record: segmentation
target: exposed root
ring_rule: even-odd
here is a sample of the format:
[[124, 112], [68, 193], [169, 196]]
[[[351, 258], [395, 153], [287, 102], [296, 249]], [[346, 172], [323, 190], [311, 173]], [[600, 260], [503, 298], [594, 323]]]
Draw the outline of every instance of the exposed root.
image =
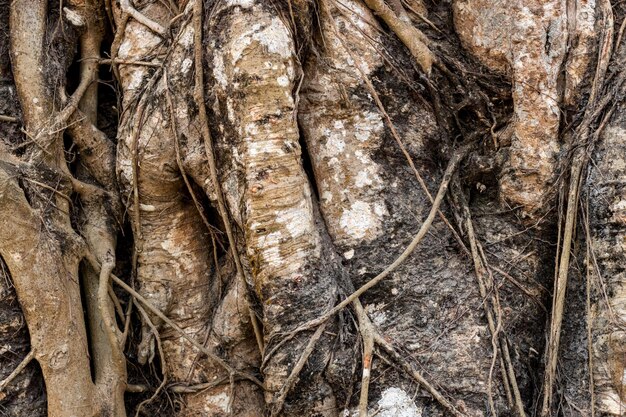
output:
[[177, 128], [176, 117], [175, 118], [174, 108], [169, 90], [169, 87], [167, 75], [167, 71], [164, 69], [163, 76], [164, 82], [166, 86], [166, 90], [165, 91], [169, 114], [170, 114], [170, 122], [174, 139], [176, 158], [178, 167], [184, 182], [197, 210], [197, 211], [210, 234], [213, 242], [213, 246], [215, 246], [215, 233], [221, 233], [221, 231], [214, 226], [210, 224], [199, 201], [196, 196], [188, 177], [183, 164], [180, 150], [180, 146]]
[[24, 369], [34, 358], [35, 354], [34, 350], [30, 350], [29, 352], [15, 369], [5, 379], [0, 382], [0, 393], [3, 393], [4, 391], [9, 385]]
[[[380, 111], [393, 137], [401, 151], [405, 157], [419, 184], [431, 203], [435, 202], [426, 184], [414, 163], [413, 159], [404, 145], [394, 124], [384, 106], [375, 88], [370, 79], [360, 66], [357, 65], [356, 68]], [[328, 15], [329, 19], [332, 24], [332, 28], [338, 38], [341, 42], [345, 50], [354, 62], [358, 62], [358, 58], [352, 53], [351, 48], [347, 46], [344, 37], [338, 29], [335, 20], [329, 12]], [[455, 229], [442, 211], [438, 209], [438, 214], [440, 218], [446, 225], [461, 247], [469, 255], [469, 251]]]
[[152, 20], [141, 13], [134, 8], [131, 4], [130, 0], [120, 0], [120, 5], [123, 12], [148, 28], [159, 35], [164, 38], [168, 36], [168, 30], [158, 23]]
[[369, 387], [371, 376], [375, 333], [376, 331], [360, 301], [358, 299], [353, 302], [353, 307], [357, 316], [359, 324], [359, 330], [363, 343], [362, 368], [361, 389], [358, 409], [359, 417], [368, 417], [368, 405]]
[[500, 369], [505, 390], [510, 407], [515, 410], [516, 415], [522, 417], [526, 416], [508, 347], [507, 338], [502, 332], [501, 312], [497, 288], [495, 287], [491, 270], [496, 268], [489, 266], [482, 247], [477, 237], [476, 237], [469, 207], [457, 177], [453, 184], [454, 188], [452, 197], [453, 205], [457, 211], [461, 229], [466, 231], [470, 247], [470, 255], [473, 262], [479, 290], [485, 311], [492, 339], [493, 357], [488, 379], [488, 400], [492, 415], [498, 415], [491, 392], [493, 372], [497, 358], [500, 357]]
[[132, 307], [134, 303], [130, 302], [129, 302], [126, 309], [125, 315], [124, 328], [121, 336], [120, 337], [120, 349], [124, 350], [126, 343], [130, 330], [131, 319]]
[[108, 65], [113, 65], [115, 68], [115, 65], [119, 64], [132, 65], [145, 66], [157, 68], [163, 66], [159, 63], [157, 63], [146, 61], [128, 60], [124, 59], [117, 58], [113, 59], [98, 59], [99, 64]]
[[449, 401], [445, 397], [441, 392], [420, 374], [410, 363], [406, 361], [384, 337], [377, 332], [374, 334], [375, 342], [389, 355], [417, 382], [428, 392], [432, 395], [435, 400], [445, 409], [455, 417], [469, 417], [460, 411]]
[[442, 31], [433, 23], [420, 11], [415, 8], [411, 5], [405, 0], [402, 0], [401, 4], [405, 7], [412, 13], [427, 24], [434, 30], [437, 32], [442, 33]]
[[451, 180], [454, 172], [463, 158], [469, 151], [473, 144], [469, 144], [457, 149], [452, 156], [444, 173], [439, 189], [427, 218], [423, 222], [418, 232], [407, 247], [395, 261], [379, 274], [358, 289], [323, 316], [304, 325], [308, 328], [323, 323], [340, 311], [359, 297], [364, 293], [376, 285], [385, 278], [406, 260], [424, 237], [430, 228], [447, 192]]
[[[81, 163], [88, 169], [90, 175], [101, 185], [105, 188], [106, 192], [117, 194], [117, 179], [115, 173], [115, 146], [106, 136], [106, 135], [95, 127], [80, 110], [77, 110], [70, 118], [70, 124], [66, 130], [79, 150]], [[121, 210], [119, 206], [119, 196], [112, 196], [112, 202], [117, 204], [116, 211]]]
[[432, 225], [434, 218], [440, 207], [446, 194], [454, 172], [463, 158], [469, 151], [472, 144], [461, 147], [456, 150], [450, 160], [441, 182], [439, 189], [429, 214], [422, 224], [418, 232], [410, 243], [395, 261], [376, 276], [351, 294], [338, 304], [323, 315], [300, 326], [286, 335], [275, 345], [271, 351], [266, 354], [266, 358], [272, 355], [278, 348], [301, 332], [318, 326], [327, 321], [385, 278], [407, 259], [424, 237]]
[[113, 71], [116, 78], [120, 83], [122, 77], [120, 76], [118, 63], [116, 62], [118, 53], [123, 39], [128, 21], [130, 17], [128, 13], [123, 13], [119, 24], [115, 32], [115, 36], [110, 49], [110, 58]]
[[[97, 86], [93, 84], [96, 78], [100, 30], [97, 23], [100, 2], [90, 1], [81, 2], [82, 20], [89, 27], [81, 39], [82, 55], [94, 59], [81, 67], [80, 82], [69, 100], [60, 79], [61, 90], [52, 91], [46, 68], [60, 63], [55, 56], [45, 56], [49, 18], [46, 1], [12, 2], [11, 7], [13, 73], [24, 115], [24, 125], [33, 143], [40, 148], [28, 148], [20, 164], [53, 173], [54, 181], [42, 176], [26, 179], [27, 186], [16, 194], [22, 198], [31, 193], [30, 201], [23, 202], [22, 223], [32, 217], [48, 231], [62, 236], [57, 242], [35, 231], [34, 244], [25, 251], [35, 258], [29, 262], [30, 272], [19, 271], [13, 263], [19, 296], [31, 333], [31, 340], [46, 381], [49, 413], [60, 416], [69, 415], [79, 409], [81, 414], [113, 413], [120, 417], [125, 415], [123, 397], [126, 376], [125, 359], [119, 345], [114, 306], [109, 296], [108, 273], [115, 266], [113, 213], [118, 207], [116, 193], [113, 158], [103, 158], [105, 166], [90, 166], [92, 161], [83, 158], [77, 166], [76, 173], [72, 173], [66, 162], [63, 135], [64, 129], [89, 126], [91, 135], [96, 129], [92, 126], [97, 114]], [[77, 232], [71, 223], [70, 212], [73, 204], [66, 193], [76, 191], [81, 203], [77, 213], [87, 219]], [[103, 264], [101, 276], [79, 267], [85, 251], [93, 250], [93, 257]], [[89, 363], [89, 351], [80, 293], [81, 275], [86, 283], [86, 315], [92, 335], [91, 342], [92, 364]], [[85, 130], [78, 129], [70, 136], [78, 142], [85, 134]], [[37, 315], [26, 314], [32, 303], [37, 305]], [[102, 200], [110, 198], [113, 208], [109, 213]], [[66, 361], [60, 366], [52, 359], [56, 356]], [[87, 114], [76, 115], [80, 104]], [[24, 229], [19, 237], [26, 240], [29, 234]], [[63, 106], [59, 111], [56, 107], [59, 100]], [[90, 374], [91, 365], [94, 369], [95, 379]], [[88, 170], [94, 171], [95, 182]], [[33, 281], [29, 283], [18, 282], [25, 279]], [[70, 386], [73, 390], [69, 396], [67, 390]]]
[[605, 77], [613, 50], [613, 17], [612, 6], [608, 0], [604, 0], [601, 5], [604, 16], [604, 23], [603, 34], [599, 50], [596, 72], [593, 80], [589, 102], [575, 136], [577, 140], [571, 165], [564, 223], [561, 240], [554, 290], [550, 327], [546, 352], [543, 393], [543, 400], [540, 415], [546, 417], [551, 414], [553, 398], [553, 387], [556, 380], [557, 363], [559, 355], [559, 346], [570, 263], [570, 258], [576, 224], [581, 184], [583, 180], [583, 172], [587, 165], [590, 153], [588, 151], [593, 144], [587, 144], [590, 133], [590, 127], [595, 118], [594, 116], [602, 107], [603, 101], [598, 99], [605, 82]]
[[[263, 389], [264, 384], [254, 376], [242, 371], [237, 370], [186, 333], [183, 329], [170, 319], [158, 309], [156, 308], [140, 294], [122, 280], [111, 273], [112, 280], [136, 299], [147, 309], [176, 331], [191, 344], [200, 351], [209, 357], [213, 361], [227, 371], [229, 375], [231, 374], [238, 375], [243, 378], [252, 382]], [[89, 258], [91, 263], [99, 268], [99, 264], [93, 258]]]
[[[96, 71], [97, 67], [91, 68], [89, 72], [83, 73], [79, 85], [65, 104], [65, 107], [59, 112], [51, 126], [52, 129], [65, 128], [67, 122], [77, 109], [83, 97], [92, 84], [96, 79]], [[64, 95], [64, 91], [60, 93]]]
[[135, 417], [138, 417], [144, 406], [152, 402], [160, 393], [167, 383], [167, 365], [164, 352], [163, 352], [161, 339], [158, 330], [155, 325], [154, 325], [145, 311], [134, 299], [132, 304], [136, 304], [137, 309], [141, 313], [143, 320], [150, 328], [156, 341], [158, 351], [161, 364], [161, 371], [163, 378], [161, 382], [155, 391], [152, 396], [141, 402], [136, 409]]
[[[585, 285], [586, 289], [585, 305], [586, 313], [586, 329], [589, 378], [590, 409], [591, 417], [595, 417], [595, 394], [593, 374], [594, 365], [593, 356], [593, 350], [592, 331], [593, 325], [591, 299], [591, 285], [592, 267], [590, 266], [592, 255], [592, 237], [588, 219], [589, 207], [589, 197], [587, 193], [584, 210], [582, 211], [583, 217], [583, 222], [585, 229], [586, 253], [586, 281]], [[626, 18], [623, 22], [626, 23]]]
[[[85, 32], [79, 39], [81, 60], [80, 63], [80, 79], [95, 78], [98, 72], [98, 60], [100, 57], [100, 52], [104, 29], [103, 20], [98, 18], [101, 17], [100, 1], [90, 0], [84, 3], [86, 11], [89, 15], [87, 21], [87, 28]], [[95, 124], [97, 123], [98, 97], [98, 88], [97, 84], [91, 84], [80, 101], [79, 107], [87, 116], [90, 121]]]
[[[199, 117], [201, 128], [202, 137], [203, 137], [212, 184], [215, 188], [215, 193], [217, 197], [218, 208], [226, 233], [231, 254], [235, 263], [238, 278], [242, 281], [244, 288], [248, 288], [245, 278], [234, 235], [232, 229], [220, 183], [218, 176], [211, 134], [209, 128], [204, 95], [204, 82], [202, 58], [202, 21], [203, 5], [202, 0], [195, 0], [193, 13], [194, 39], [195, 76], [194, 97], [199, 108]], [[248, 312], [260, 352], [263, 356], [264, 348], [263, 333], [258, 320], [251, 307], [248, 292], [246, 291], [245, 299], [247, 303]]]
[[426, 74], [430, 75], [433, 63], [437, 60], [428, 47], [429, 42], [427, 37], [409, 21], [408, 22], [397, 15], [392, 8], [387, 5], [384, 0], [364, 0], [368, 7], [377, 15], [381, 18], [398, 37], [408, 49], [419, 65]]
[[[368, 290], [384, 279], [408, 258], [429, 230], [446, 194], [453, 175], [461, 160], [467, 155], [473, 144], [467, 144], [456, 150], [452, 156], [445, 171], [437, 194], [428, 216], [411, 242], [398, 258], [382, 272], [355, 291], [338, 304], [323, 315], [300, 326], [283, 337], [264, 357], [264, 362], [284, 344], [301, 332], [323, 325], [331, 318], [350, 304], [354, 305], [357, 312], [363, 309], [358, 298]], [[418, 372], [402, 359], [386, 340], [376, 332], [374, 332], [374, 341], [380, 344], [389, 353], [395, 355], [393, 359], [398, 359], [405, 369], [410, 369], [409, 373], [432, 394], [442, 406], [457, 416], [463, 416], [443, 395]], [[359, 319], [366, 323], [364, 331], [374, 331], [373, 327], [363, 311]]]
[[19, 119], [15, 117], [3, 115], [0, 115], [0, 121], [5, 122], [15, 123], [19, 122]]
[[[115, 259], [111, 252], [108, 252], [106, 259], [102, 260], [102, 265], [99, 277], [98, 300], [98, 307], [102, 323], [102, 327], [109, 340], [110, 346], [120, 346], [119, 331], [115, 322], [114, 317], [111, 313], [109, 293], [110, 283], [110, 275], [115, 266]], [[122, 358], [106, 358], [109, 359], [113, 359], [114, 363], [119, 362]], [[121, 352], [117, 352], [118, 355], [122, 355]]]
[[304, 367], [313, 351], [317, 342], [322, 335], [328, 323], [327, 321], [319, 326], [311, 337], [303, 352], [300, 356], [297, 362], [291, 371], [282, 388], [278, 393], [277, 398], [272, 409], [271, 414], [273, 416], [278, 416], [282, 410], [284, 403], [289, 392], [295, 383], [300, 373]]

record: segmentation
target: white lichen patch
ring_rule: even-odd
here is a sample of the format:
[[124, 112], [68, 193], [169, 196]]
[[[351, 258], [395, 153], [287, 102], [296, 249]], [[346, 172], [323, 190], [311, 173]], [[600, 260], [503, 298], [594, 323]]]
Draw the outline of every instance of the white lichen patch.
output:
[[418, 408], [409, 394], [400, 388], [392, 387], [384, 390], [378, 403], [378, 417], [422, 417], [422, 410]]
[[303, 198], [297, 206], [289, 209], [278, 212], [276, 218], [276, 222], [280, 224], [285, 228], [287, 232], [292, 238], [296, 238], [302, 236], [313, 233], [313, 223], [311, 222], [302, 221], [302, 219], [308, 219], [312, 210], [310, 198]]
[[221, 392], [207, 398], [206, 401], [205, 410], [207, 413], [207, 415], [214, 415], [216, 409], [224, 413], [229, 413], [230, 400], [230, 396], [225, 392]]
[[271, 20], [270, 25], [258, 32], [253, 37], [253, 39], [259, 41], [261, 45], [265, 46], [270, 53], [278, 54], [283, 58], [288, 58], [292, 57], [293, 51], [293, 45], [291, 35], [288, 29], [282, 21], [277, 16]]
[[348, 208], [343, 211], [340, 220], [340, 226], [343, 230], [343, 234], [351, 238], [355, 241], [359, 241], [363, 239], [371, 240], [380, 234], [382, 230], [382, 220], [375, 210], [374, 205], [364, 201], [356, 201]]
[[274, 17], [267, 23], [258, 23], [253, 25], [240, 33], [236, 40], [230, 43], [229, 50], [231, 57], [231, 63], [234, 68], [253, 42], [257, 42], [270, 53], [278, 55], [284, 59], [291, 58], [293, 54], [293, 44], [289, 30], [278, 17]]
[[380, 144], [384, 126], [380, 117], [375, 111], [353, 112], [347, 118], [323, 120], [322, 124], [312, 121], [303, 123], [309, 142], [314, 141], [311, 145], [313, 162], [321, 168], [322, 176], [317, 180], [323, 209], [327, 216], [331, 236], [341, 244], [354, 245], [364, 240], [372, 241], [382, 233], [382, 217], [388, 214], [384, 201], [381, 196], [384, 186], [380, 165], [371, 158], [371, 150], [375, 150]]
[[178, 43], [182, 46], [186, 48], [190, 47], [194, 42], [194, 29], [192, 25], [188, 24], [183, 31], [178, 40]]
[[341, 133], [337, 134], [331, 134], [326, 143], [326, 145], [324, 148], [324, 155], [330, 157], [336, 156], [342, 153], [345, 147], [345, 143], [342, 137]]
[[218, 83], [222, 88], [226, 88], [228, 84], [225, 72], [224, 61], [223, 57], [221, 53], [217, 52], [214, 56], [213, 61], [213, 73], [214, 77]]
[[254, 4], [254, 0], [227, 0], [226, 5], [231, 6], [239, 6], [243, 8], [251, 8]]
[[181, 71], [183, 74], [187, 74], [193, 64], [193, 62], [190, 58], [186, 58], [182, 61], [181, 66]]
[[277, 84], [282, 87], [287, 87], [290, 83], [291, 81], [289, 77], [285, 75], [284, 75], [277, 77]]

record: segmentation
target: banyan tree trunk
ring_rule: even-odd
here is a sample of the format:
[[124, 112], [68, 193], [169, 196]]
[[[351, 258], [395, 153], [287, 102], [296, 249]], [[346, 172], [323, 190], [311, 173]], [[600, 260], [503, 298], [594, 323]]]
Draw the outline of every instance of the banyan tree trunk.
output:
[[626, 293], [624, 279], [626, 220], [625, 47], [626, 3], [606, 0], [447, 0], [0, 0], [0, 415], [62, 417], [148, 415], [171, 416], [367, 416], [400, 417], [451, 416], [626, 416]]

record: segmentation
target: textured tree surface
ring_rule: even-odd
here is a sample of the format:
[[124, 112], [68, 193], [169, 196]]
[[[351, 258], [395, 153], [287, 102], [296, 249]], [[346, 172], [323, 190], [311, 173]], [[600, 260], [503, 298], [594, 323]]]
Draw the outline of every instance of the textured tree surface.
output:
[[626, 416], [626, 71], [626, 3], [609, 0], [0, 0], [0, 415], [21, 417], [230, 416], [243, 417]]

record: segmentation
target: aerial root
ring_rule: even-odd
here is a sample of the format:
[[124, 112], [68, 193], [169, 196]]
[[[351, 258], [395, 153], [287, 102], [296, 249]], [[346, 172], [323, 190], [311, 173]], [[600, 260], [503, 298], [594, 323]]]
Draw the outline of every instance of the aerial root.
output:
[[494, 282], [492, 272], [482, 247], [475, 233], [470, 211], [467, 201], [459, 183], [457, 176], [453, 182], [454, 191], [452, 195], [453, 204], [459, 213], [461, 230], [466, 230], [479, 291], [492, 338], [492, 344], [493, 356], [488, 378], [488, 389], [487, 393], [489, 406], [493, 416], [498, 414], [493, 400], [492, 389], [493, 372], [496, 362], [499, 356], [503, 383], [510, 408], [515, 410], [517, 417], [526, 417], [523, 403], [519, 389], [510, 354], [506, 335], [502, 329], [502, 315], [497, 289]]
[[303, 352], [300, 356], [298, 360], [277, 396], [278, 397], [273, 406], [271, 413], [272, 416], [278, 416], [282, 410], [287, 395], [295, 383], [300, 373], [304, 367], [313, 351], [317, 342], [321, 337], [328, 323], [327, 321], [319, 326], [309, 340], [309, 341]]
[[153, 324], [145, 310], [141, 306], [134, 298], [133, 303], [135, 304], [143, 319], [152, 332], [156, 342], [161, 364], [161, 370], [163, 377], [162, 381], [154, 392], [151, 397], [147, 398], [138, 405], [136, 410], [135, 417], [138, 417], [143, 407], [147, 404], [151, 403], [160, 393], [167, 383], [167, 365], [164, 353], [162, 348], [162, 344], [159, 332], [155, 325]]
[[16, 123], [19, 122], [19, 119], [15, 117], [11, 116], [4, 115], [0, 115], [0, 122]]
[[9, 385], [25, 368], [34, 358], [35, 352], [32, 348], [29, 352], [15, 369], [5, 379], [0, 382], [0, 400], [5, 390]]
[[[564, 312], [570, 260], [577, 219], [581, 184], [584, 178], [583, 173], [588, 163], [592, 148], [606, 122], [612, 113], [613, 108], [606, 112], [602, 121], [595, 131], [591, 134], [591, 125], [611, 100], [613, 94], [609, 93], [602, 97], [600, 95], [606, 82], [606, 75], [614, 48], [614, 18], [611, 3], [607, 0], [603, 0], [599, 6], [604, 16], [601, 38], [598, 53], [596, 70], [592, 84], [590, 97], [580, 124], [576, 130], [575, 135], [574, 152], [571, 163], [566, 204], [563, 208], [565, 212], [565, 221], [562, 233], [559, 237], [562, 244], [557, 249], [557, 267], [555, 279], [551, 318], [546, 349], [542, 407], [539, 416], [548, 417], [552, 411], [554, 385], [556, 380], [557, 366], [559, 355], [560, 335]], [[623, 32], [620, 29], [619, 41]], [[592, 135], [593, 140], [589, 140]]]
[[[230, 375], [237, 375], [253, 383], [262, 388], [264, 387], [263, 383], [254, 376], [243, 371], [237, 370], [225, 361], [185, 332], [183, 329], [170, 319], [162, 312], [135, 290], [115, 275], [111, 274], [111, 279], [140, 303], [148, 310], [177, 332], [192, 345], [225, 370]], [[86, 257], [94, 268], [100, 269], [100, 263], [91, 256]]]
[[152, 20], [138, 11], [131, 5], [130, 0], [120, 0], [120, 5], [123, 13], [133, 18], [137, 21], [145, 26], [162, 37], [167, 37], [168, 33], [167, 29], [158, 23]]
[[[208, 119], [205, 102], [203, 68], [202, 30], [203, 0], [195, 0], [193, 12], [194, 42], [194, 56], [195, 74], [194, 97], [199, 109], [199, 118], [211, 180], [217, 199], [219, 213], [225, 228], [231, 254], [235, 264], [237, 275], [246, 289], [247, 285], [241, 261], [232, 229], [219, 179], [211, 135], [209, 128]], [[249, 294], [246, 290], [245, 297], [249, 316], [261, 357], [264, 356], [264, 347], [263, 330], [251, 306]]]
[[362, 370], [361, 389], [358, 409], [359, 417], [368, 417], [368, 405], [369, 387], [371, 376], [373, 357], [373, 353], [375, 342], [375, 335], [376, 331], [360, 301], [357, 299], [352, 304], [358, 319], [359, 329], [363, 343], [362, 366]]
[[117, 60], [117, 56], [123, 39], [128, 21], [130, 17], [128, 13], [122, 13], [121, 21], [117, 28], [115, 32], [115, 36], [112, 42], [110, 50], [110, 59], [113, 71], [116, 78], [121, 83], [121, 77], [119, 72], [119, 68]]
[[421, 68], [427, 75], [431, 75], [432, 66], [436, 58], [428, 46], [429, 42], [427, 37], [409, 21], [403, 19], [395, 13], [393, 9], [382, 0], [364, 0], [368, 7], [378, 16], [383, 20], [409, 50], [411, 54]]

